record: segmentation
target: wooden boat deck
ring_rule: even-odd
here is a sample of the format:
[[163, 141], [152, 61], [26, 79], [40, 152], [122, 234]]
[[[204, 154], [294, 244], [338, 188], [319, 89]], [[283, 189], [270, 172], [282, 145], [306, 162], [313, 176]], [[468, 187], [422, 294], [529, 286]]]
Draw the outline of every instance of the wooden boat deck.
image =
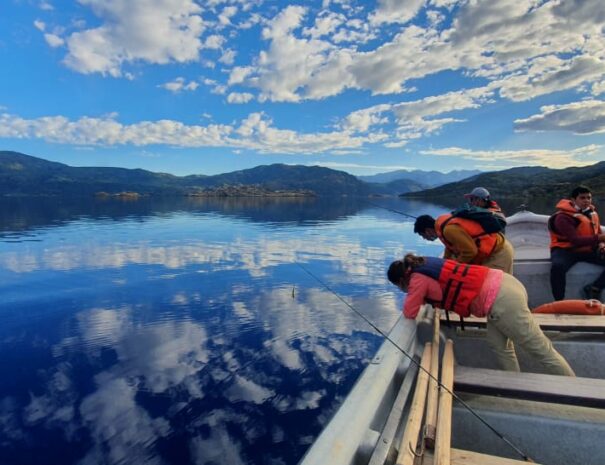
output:
[[534, 373], [516, 373], [490, 369], [456, 366], [454, 384], [455, 391], [460, 391], [488, 395], [496, 395], [523, 399], [591, 407], [605, 408], [605, 380], [579, 377], [566, 377]]
[[[563, 331], [586, 332], [605, 332], [605, 315], [574, 315], [552, 314], [533, 314], [533, 317], [544, 331]], [[464, 326], [486, 327], [486, 317], [482, 318], [472, 316], [464, 318]], [[450, 325], [461, 326], [460, 317], [451, 311], [449, 317], [450, 321]], [[444, 311], [442, 311], [441, 321], [443, 325], [447, 326], [447, 321]]]

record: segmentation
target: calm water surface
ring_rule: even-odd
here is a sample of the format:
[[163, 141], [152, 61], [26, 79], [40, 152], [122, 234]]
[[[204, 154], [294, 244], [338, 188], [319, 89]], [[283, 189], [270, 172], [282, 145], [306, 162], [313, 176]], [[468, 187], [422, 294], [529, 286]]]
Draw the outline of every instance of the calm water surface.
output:
[[[411, 219], [360, 201], [226, 199], [190, 201], [184, 199], [127, 203], [45, 199], [37, 201], [3, 201], [0, 206], [0, 464], [296, 464], [345, 397], [383, 340], [298, 264], [305, 267], [386, 332], [397, 320], [402, 297], [385, 279], [386, 266], [406, 250], [437, 254], [441, 249], [413, 235]], [[445, 208], [416, 202], [379, 200], [382, 205], [416, 215], [422, 213], [440, 214]]]

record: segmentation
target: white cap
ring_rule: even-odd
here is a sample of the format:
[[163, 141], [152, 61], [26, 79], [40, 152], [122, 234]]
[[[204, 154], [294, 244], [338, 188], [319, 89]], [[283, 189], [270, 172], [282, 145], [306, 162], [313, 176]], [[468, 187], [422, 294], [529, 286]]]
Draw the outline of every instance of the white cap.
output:
[[476, 197], [486, 201], [490, 199], [490, 194], [488, 190], [482, 187], [475, 187], [470, 193], [464, 194], [464, 197], [467, 198], [472, 197]]

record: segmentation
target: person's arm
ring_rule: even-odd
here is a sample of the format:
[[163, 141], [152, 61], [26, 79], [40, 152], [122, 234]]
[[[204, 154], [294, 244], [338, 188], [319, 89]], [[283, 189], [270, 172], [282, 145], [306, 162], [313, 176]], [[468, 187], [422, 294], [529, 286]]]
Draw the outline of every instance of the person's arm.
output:
[[583, 236], [577, 235], [577, 221], [568, 215], [564, 214], [557, 214], [554, 220], [554, 228], [557, 234], [566, 238], [573, 246], [578, 247], [588, 246], [592, 247], [596, 246], [599, 241], [599, 235]]
[[457, 261], [463, 263], [471, 263], [476, 256], [478, 252], [477, 246], [471, 236], [462, 228], [456, 225], [447, 225], [443, 231], [445, 239], [451, 244], [452, 244], [453, 252]]
[[404, 316], [409, 319], [415, 319], [421, 307], [428, 299], [438, 301], [442, 300], [442, 294], [441, 289], [437, 281], [427, 276], [417, 273], [413, 273], [408, 286], [407, 296], [404, 303], [403, 310]]

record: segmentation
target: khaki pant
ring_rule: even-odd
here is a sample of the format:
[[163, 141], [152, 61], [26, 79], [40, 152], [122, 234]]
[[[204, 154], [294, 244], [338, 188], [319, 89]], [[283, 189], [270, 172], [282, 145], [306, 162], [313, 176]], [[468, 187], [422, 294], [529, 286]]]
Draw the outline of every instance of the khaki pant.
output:
[[512, 276], [504, 273], [501, 288], [490, 312], [487, 317], [487, 333], [486, 340], [494, 352], [502, 369], [510, 371], [520, 371], [514, 347], [515, 344], [521, 347], [540, 364], [546, 373], [559, 375], [576, 376], [567, 362], [554, 348], [551, 341], [544, 334], [534, 319], [528, 307], [526, 290], [520, 282]]
[[514, 250], [510, 242], [505, 239], [500, 249], [491, 255], [481, 264], [484, 266], [495, 269], [499, 269], [507, 273], [512, 275], [513, 269]]

